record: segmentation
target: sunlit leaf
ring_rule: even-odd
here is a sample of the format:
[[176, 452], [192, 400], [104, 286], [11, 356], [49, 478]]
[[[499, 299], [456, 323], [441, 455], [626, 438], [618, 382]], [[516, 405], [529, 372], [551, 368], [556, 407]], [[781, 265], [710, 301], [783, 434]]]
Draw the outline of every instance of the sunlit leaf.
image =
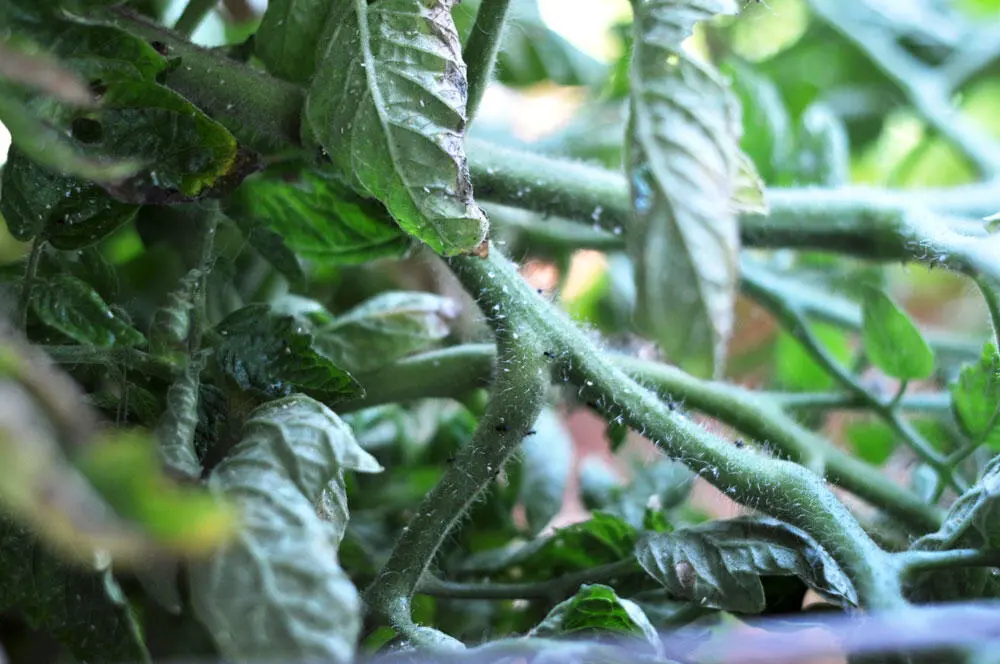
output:
[[851, 582], [830, 555], [804, 531], [769, 517], [741, 517], [723, 521], [714, 521], [698, 526], [673, 532], [648, 535], [636, 547], [636, 556], [643, 568], [666, 588], [671, 596], [697, 602], [701, 606], [751, 614], [763, 611], [767, 605], [761, 577], [776, 576], [796, 576], [821, 595], [843, 605], [857, 606], [858, 598]]
[[36, 284], [32, 287], [30, 303], [32, 310], [43, 324], [82, 344], [90, 344], [103, 347], [118, 346], [137, 346], [145, 343], [145, 338], [141, 333], [113, 312], [96, 291], [87, 283], [73, 276], [61, 274]]
[[243, 526], [238, 538], [209, 562], [196, 565], [190, 571], [190, 595], [196, 615], [211, 633], [223, 656], [239, 660], [270, 660], [311, 659], [341, 663], [352, 662], [361, 627], [362, 605], [356, 589], [338, 563], [337, 551], [348, 514], [331, 510], [323, 517], [342, 520], [336, 523], [319, 518], [315, 504], [326, 488], [343, 495], [344, 471], [379, 472], [380, 465], [357, 445], [347, 426], [331, 410], [307, 397], [297, 396], [266, 404], [252, 413], [244, 428], [242, 441], [213, 472], [210, 483], [212, 491], [235, 502], [243, 512]]
[[740, 106], [716, 73], [681, 50], [681, 42], [692, 30], [694, 23], [718, 13], [736, 13], [735, 3], [725, 0], [701, 1], [645, 0], [635, 3], [635, 42], [632, 64], [631, 112], [627, 134], [628, 170], [635, 219], [628, 235], [628, 250], [634, 264], [638, 294], [636, 319], [644, 333], [659, 344], [669, 358], [693, 373], [708, 376], [720, 371], [732, 326], [738, 274], [738, 222], [729, 202], [737, 187], [739, 166]]
[[951, 384], [952, 406], [955, 418], [966, 434], [975, 442], [988, 442], [991, 448], [1000, 451], [1000, 355], [993, 344], [985, 344], [982, 355], [977, 363], [963, 366], [958, 380]]
[[242, 389], [252, 391], [271, 398], [289, 395], [298, 391], [324, 399], [340, 399], [361, 395], [362, 389], [349, 374], [317, 351], [312, 337], [294, 317], [273, 314], [267, 305], [251, 305], [232, 313], [217, 326], [216, 331], [221, 338], [215, 349], [215, 359], [220, 369]]
[[548, 614], [531, 632], [530, 636], [541, 636], [574, 635], [578, 638], [611, 634], [618, 636], [634, 637], [655, 653], [661, 654], [663, 649], [657, 632], [641, 608], [632, 601], [619, 597], [611, 587], [596, 584], [582, 586], [574, 596], [556, 605]]
[[868, 289], [862, 308], [863, 317], [862, 336], [866, 352], [871, 362], [889, 376], [903, 380], [916, 380], [928, 378], [934, 370], [934, 359], [933, 352], [911, 319], [881, 290]]
[[382, 201], [399, 225], [443, 255], [472, 252], [484, 239], [488, 225], [484, 215], [474, 202], [463, 141], [465, 127], [466, 83], [460, 44], [450, 12], [453, 0], [383, 0], [376, 3], [354, 0], [336, 4], [328, 17], [316, 74], [307, 97], [305, 114], [310, 128], [334, 165], [359, 190]]

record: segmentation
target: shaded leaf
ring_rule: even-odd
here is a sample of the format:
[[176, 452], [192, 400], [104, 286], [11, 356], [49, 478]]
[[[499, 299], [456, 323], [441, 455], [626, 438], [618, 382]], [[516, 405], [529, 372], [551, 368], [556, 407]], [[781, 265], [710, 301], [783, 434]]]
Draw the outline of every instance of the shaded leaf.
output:
[[280, 78], [297, 83], [305, 83], [312, 77], [316, 64], [315, 57], [326, 18], [332, 3], [327, 0], [274, 0], [268, 4], [255, 37], [255, 52], [270, 73]]
[[805, 531], [768, 517], [743, 517], [723, 521], [714, 521], [695, 527], [673, 532], [648, 535], [636, 546], [636, 557], [646, 572], [662, 584], [671, 596], [698, 602], [701, 606], [751, 614], [761, 612], [767, 607], [762, 576], [795, 576], [822, 595], [842, 605], [858, 605], [856, 593], [850, 581], [831, 557]]
[[843, 121], [824, 105], [817, 103], [810, 106], [802, 116], [798, 130], [794, 178], [796, 184], [805, 185], [811, 184], [831, 187], [842, 186], [850, 183], [850, 148], [848, 136]]
[[775, 174], [787, 169], [792, 151], [791, 141], [792, 133], [791, 121], [780, 92], [773, 81], [759, 73], [748, 63], [733, 58], [727, 61], [722, 70], [731, 77], [734, 92], [738, 95], [743, 114], [741, 146], [743, 151], [757, 165], [766, 181], [774, 183]]
[[143, 81], [151, 82], [168, 67], [167, 59], [143, 39], [115, 26], [66, 20], [49, 23], [49, 31], [44, 42], [54, 55], [58, 56], [62, 65], [74, 71], [88, 82], [107, 83], [120, 80]]
[[191, 314], [195, 304], [195, 297], [199, 282], [203, 275], [200, 269], [192, 269], [182, 278], [177, 288], [168, 294], [166, 303], [154, 312], [148, 335], [151, 349], [154, 353], [179, 353], [187, 350], [191, 323]]
[[429, 348], [450, 333], [449, 322], [459, 314], [458, 305], [451, 299], [430, 293], [403, 291], [388, 291], [373, 297], [328, 323], [317, 326], [314, 330], [316, 348], [335, 362], [353, 373], [373, 371], [406, 356]]
[[581, 481], [587, 506], [593, 509], [599, 509], [620, 518], [637, 530], [646, 529], [650, 509], [658, 513], [676, 507], [689, 496], [695, 476], [682, 464], [662, 456], [651, 463], [635, 461], [630, 465], [631, 480], [624, 484], [596, 459], [588, 462], [581, 468]]
[[325, 517], [343, 520], [333, 523], [321, 519], [314, 504], [328, 487], [338, 495], [343, 494], [344, 471], [379, 472], [379, 464], [358, 446], [346, 425], [331, 410], [307, 397], [297, 396], [266, 404], [252, 413], [244, 428], [242, 441], [212, 473], [211, 490], [239, 504], [244, 517], [240, 536], [210, 562], [193, 566], [190, 573], [190, 594], [196, 615], [211, 633], [224, 657], [240, 660], [270, 660], [311, 659], [336, 662], [351, 662], [361, 627], [362, 605], [356, 589], [339, 565], [337, 552], [347, 515], [346, 511], [326, 513]]
[[81, 344], [89, 344], [101, 347], [143, 345], [146, 340], [141, 333], [113, 312], [93, 288], [85, 282], [73, 276], [62, 274], [35, 284], [31, 292], [31, 308], [41, 322]]
[[522, 440], [520, 462], [521, 466], [519, 500], [524, 505], [529, 531], [536, 536], [561, 510], [570, 474], [573, 457], [573, 443], [558, 414], [547, 408], [542, 410], [533, 427], [534, 433]]
[[196, 480], [201, 477], [202, 467], [195, 448], [195, 434], [198, 422], [198, 406], [200, 387], [200, 378], [204, 363], [204, 357], [199, 355], [191, 358], [187, 365], [168, 390], [166, 396], [166, 409], [160, 419], [156, 431], [160, 456], [163, 464], [169, 473], [176, 477], [191, 480]]
[[638, 536], [635, 529], [617, 517], [597, 511], [590, 520], [560, 529], [550, 536], [534, 540], [527, 544], [477, 553], [466, 559], [462, 566], [464, 572], [494, 575], [518, 567], [519, 571], [517, 578], [524, 581], [547, 580], [568, 573], [627, 559], [631, 554]]
[[988, 442], [991, 448], [1000, 451], [1000, 394], [1000, 356], [995, 345], [989, 343], [984, 346], [981, 358], [977, 363], [964, 365], [956, 382], [951, 383], [952, 409], [956, 420], [966, 435], [974, 442]]
[[[326, 265], [356, 264], [384, 257], [397, 257], [407, 253], [411, 240], [395, 225], [382, 206], [375, 201], [362, 199], [322, 171], [304, 171], [289, 181], [274, 173], [251, 178], [242, 184], [226, 202], [226, 211], [238, 224], [253, 246], [278, 269], [287, 275], [293, 269], [290, 264], [291, 252]], [[284, 250], [268, 231], [283, 239]]]
[[645, 0], [635, 3], [635, 41], [632, 65], [631, 111], [627, 133], [628, 171], [635, 222], [628, 235], [628, 252], [634, 263], [638, 297], [636, 321], [647, 336], [656, 341], [670, 358], [697, 375], [708, 376], [720, 371], [732, 326], [738, 274], [738, 222], [729, 203], [738, 185], [740, 120], [739, 104], [713, 71], [691, 59], [679, 46], [696, 22], [718, 13], [736, 13], [735, 3], [725, 0], [687, 1]]
[[349, 374], [317, 351], [311, 336], [293, 316], [274, 315], [267, 305], [250, 305], [232, 313], [217, 326], [216, 331], [221, 338], [215, 348], [215, 360], [220, 369], [242, 389], [252, 391], [267, 397], [288, 396], [297, 390], [328, 401], [359, 396], [364, 392]]
[[305, 115], [310, 128], [338, 170], [361, 192], [381, 200], [401, 227], [443, 255], [469, 253], [483, 242], [488, 226], [486, 218], [474, 202], [463, 141], [465, 127], [466, 83], [460, 45], [450, 10], [454, 0], [383, 0], [377, 3], [355, 0], [336, 4], [329, 13], [316, 73], [306, 101]]
[[4, 518], [0, 518], [0, 574], [4, 580], [0, 586], [0, 611], [17, 610], [32, 627], [48, 632], [67, 648], [78, 661], [92, 663], [147, 662], [151, 659], [143, 643], [140, 628], [120, 588], [108, 569], [96, 565], [82, 566], [65, 562], [55, 557], [28, 531]]
[[657, 654], [662, 654], [663, 648], [656, 630], [640, 607], [634, 602], [619, 597], [611, 587], [596, 584], [582, 586], [574, 596], [556, 605], [528, 636], [536, 637], [543, 636], [608, 634], [635, 637]]
[[933, 371], [934, 363], [933, 352], [911, 319], [881, 290], [867, 289], [862, 308], [863, 319], [862, 336], [866, 352], [871, 362], [889, 376], [905, 380], [916, 380], [928, 378]]
[[12, 236], [21, 241], [29, 241], [40, 234], [58, 249], [77, 249], [95, 244], [132, 219], [138, 210], [137, 206], [116, 201], [96, 185], [72, 177], [56, 174], [33, 163], [16, 146], [11, 148], [0, 179], [0, 211]]

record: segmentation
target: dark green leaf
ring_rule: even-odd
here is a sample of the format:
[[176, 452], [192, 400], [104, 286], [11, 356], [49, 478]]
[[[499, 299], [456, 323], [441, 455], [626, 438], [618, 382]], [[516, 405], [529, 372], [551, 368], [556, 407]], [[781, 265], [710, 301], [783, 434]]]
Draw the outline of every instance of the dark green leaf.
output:
[[154, 353], [185, 352], [188, 347], [192, 311], [195, 305], [194, 301], [199, 282], [203, 275], [200, 269], [191, 270], [182, 278], [178, 288], [168, 294], [166, 303], [154, 312], [149, 331], [150, 348]]
[[326, 18], [333, 3], [328, 0], [274, 0], [269, 3], [256, 33], [255, 52], [270, 73], [280, 78], [299, 83], [305, 83], [312, 77], [316, 64], [316, 54]]
[[988, 442], [991, 448], [1000, 451], [1000, 394], [1000, 354], [994, 344], [985, 344], [979, 363], [963, 366], [958, 380], [950, 385], [953, 412], [957, 421], [967, 436], [975, 442]]
[[359, 191], [381, 200], [401, 227], [442, 254], [452, 255], [471, 252], [482, 243], [488, 228], [486, 218], [474, 202], [463, 141], [465, 126], [466, 82], [459, 41], [450, 12], [453, 0], [430, 3], [420, 0], [382, 0], [374, 4], [364, 0], [337, 3], [329, 13], [316, 73], [306, 101], [306, 120], [338, 171], [348, 178]]
[[27, 241], [41, 235], [55, 247], [61, 249], [77, 249], [97, 243], [134, 217], [139, 207], [114, 200], [96, 185], [48, 171], [28, 160], [20, 150], [15, 147], [10, 150], [7, 162], [3, 167], [0, 194], [0, 213], [6, 221], [11, 234], [18, 240]]
[[679, 531], [649, 535], [638, 544], [635, 555], [643, 568], [666, 588], [671, 596], [698, 602], [701, 606], [751, 614], [762, 612], [766, 606], [762, 576], [796, 576], [820, 594], [843, 605], [856, 606], [858, 600], [852, 584], [833, 559], [805, 531], [768, 517], [742, 517], [724, 521], [715, 521]]
[[211, 633], [224, 657], [239, 660], [275, 660], [312, 659], [341, 663], [352, 662], [361, 627], [362, 605], [354, 585], [338, 564], [337, 551], [348, 514], [331, 509], [321, 519], [315, 506], [325, 490], [343, 496], [345, 471], [379, 472], [379, 464], [358, 446], [346, 425], [331, 410], [307, 397], [297, 396], [266, 404], [252, 413], [245, 426], [242, 441], [213, 472], [210, 482], [211, 489], [241, 506], [245, 524], [238, 538], [208, 562], [191, 566], [190, 591], [194, 612]]
[[198, 403], [201, 371], [204, 365], [204, 357], [199, 356], [191, 358], [183, 372], [169, 388], [166, 397], [167, 406], [158, 424], [156, 431], [161, 459], [165, 468], [175, 477], [196, 480], [201, 477], [202, 467], [195, 448], [195, 433], [198, 422]]
[[103, 347], [120, 346], [137, 346], [145, 343], [145, 338], [141, 333], [113, 312], [92, 287], [78, 278], [63, 274], [35, 284], [32, 290], [31, 307], [41, 322], [80, 343]]
[[[376, 201], [363, 199], [347, 189], [328, 174], [318, 171], [305, 171], [289, 182], [277, 174], [249, 178], [227, 201], [226, 212], [235, 219], [252, 244], [283, 273], [290, 258], [286, 253], [289, 249], [305, 259], [328, 265], [356, 264], [384, 257], [397, 257], [406, 253], [411, 242]], [[288, 248], [283, 251], [276, 244], [276, 239], [265, 231], [276, 233]]]
[[60, 641], [79, 661], [91, 663], [148, 662], [150, 658], [143, 643], [140, 628], [121, 590], [108, 569], [93, 564], [88, 568], [58, 560], [28, 532], [4, 518], [0, 518], [0, 572], [4, 580], [0, 594], [0, 610], [17, 610], [32, 627], [46, 631]]
[[628, 524], [614, 516], [597, 511], [590, 520], [559, 529], [551, 536], [534, 540], [523, 546], [482, 552], [469, 557], [462, 566], [463, 571], [493, 575], [515, 568], [520, 568], [518, 578], [525, 581], [546, 580], [568, 573], [627, 559], [631, 554], [637, 538], [637, 531]]
[[238, 223], [248, 243], [269, 263], [294, 286], [301, 286], [305, 281], [305, 275], [298, 258], [285, 242], [284, 238], [273, 230], [260, 223], [256, 219], [248, 217], [241, 217]]
[[144, 81], [151, 82], [168, 67], [167, 59], [143, 39], [114, 26], [61, 20], [50, 25], [51, 32], [45, 42], [47, 47], [60, 58], [62, 64], [90, 82], [99, 82], [103, 84], [119, 80]]
[[332, 400], [360, 396], [363, 392], [351, 376], [317, 351], [312, 338], [294, 317], [274, 315], [266, 305], [252, 305], [233, 312], [215, 328], [221, 338], [215, 349], [215, 358], [220, 369], [242, 389], [256, 392], [267, 397], [286, 396], [298, 391], [326, 400]]
[[583, 636], [608, 634], [635, 637], [657, 654], [662, 654], [663, 648], [656, 630], [640, 607], [632, 601], [619, 597], [611, 587], [596, 584], [582, 586], [574, 596], [556, 605], [541, 622], [531, 631], [530, 636], [545, 636], [574, 635]]
[[647, 511], [660, 512], [675, 507], [684, 501], [689, 494], [695, 477], [683, 464], [667, 458], [658, 458], [653, 463], [635, 462], [631, 464], [631, 481], [626, 485], [609, 488], [605, 498], [608, 502], [599, 508], [619, 517], [637, 529], [644, 529], [648, 516]]
[[435, 294], [406, 291], [389, 291], [377, 295], [328, 323], [319, 325], [314, 329], [315, 347], [338, 365], [356, 374], [375, 370], [406, 356], [429, 348], [449, 334], [449, 323], [459, 312], [458, 305], [452, 300]]
[[519, 500], [524, 505], [529, 531], [536, 536], [561, 511], [573, 461], [573, 447], [572, 440], [559, 415], [550, 409], [543, 409], [533, 427], [534, 433], [526, 437], [521, 444], [521, 479]]
[[903, 380], [916, 380], [928, 378], [933, 371], [934, 363], [933, 352], [911, 319], [881, 290], [868, 289], [862, 306], [863, 318], [862, 336], [866, 352], [871, 362], [889, 376]]
[[737, 220], [730, 203], [738, 184], [740, 127], [739, 104], [717, 75], [706, 65], [696, 62], [680, 48], [696, 22], [718, 13], [736, 13], [735, 3], [728, 0], [678, 3], [672, 0], [644, 0], [635, 2], [635, 41], [632, 65], [631, 113], [627, 133], [628, 169], [635, 223], [628, 233], [628, 250], [635, 266], [638, 300], [636, 319], [641, 329], [674, 361], [696, 375], [709, 376], [721, 369], [732, 326], [737, 287], [739, 238]]

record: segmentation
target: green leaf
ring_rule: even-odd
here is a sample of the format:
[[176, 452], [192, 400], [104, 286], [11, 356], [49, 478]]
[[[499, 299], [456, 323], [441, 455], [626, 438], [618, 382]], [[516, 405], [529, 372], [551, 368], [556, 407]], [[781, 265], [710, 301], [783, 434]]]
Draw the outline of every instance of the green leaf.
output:
[[337, 552], [347, 516], [346, 512], [326, 512], [325, 517], [341, 519], [334, 523], [321, 519], [315, 506], [326, 488], [343, 495], [345, 471], [378, 472], [380, 465], [357, 445], [347, 426], [330, 409], [307, 397], [299, 396], [268, 403], [254, 411], [245, 424], [242, 441], [214, 471], [209, 483], [213, 491], [239, 504], [245, 518], [239, 537], [209, 562], [191, 566], [190, 593], [195, 614], [211, 633], [223, 657], [239, 660], [317, 660], [344, 663], [352, 661], [361, 626], [362, 606], [356, 589], [338, 562]]
[[882, 291], [868, 288], [862, 307], [863, 320], [862, 335], [865, 349], [871, 362], [889, 376], [904, 380], [916, 380], [928, 378], [932, 374], [934, 366], [933, 352], [911, 319]]
[[634, 528], [619, 518], [602, 512], [596, 512], [590, 520], [560, 529], [550, 536], [534, 540], [525, 545], [481, 552], [468, 557], [461, 567], [463, 572], [508, 577], [511, 569], [516, 568], [518, 572], [515, 578], [525, 581], [546, 580], [569, 573], [627, 559], [631, 554], [638, 536]]
[[[795, 391], [826, 390], [835, 387], [836, 381], [791, 334], [781, 331], [776, 339], [774, 364], [777, 381], [783, 388]], [[831, 355], [843, 364], [848, 363], [852, 355], [849, 334], [841, 328], [825, 323], [814, 323], [812, 327], [813, 334], [823, 345]]]
[[92, 287], [78, 278], [63, 274], [35, 284], [31, 292], [31, 308], [41, 322], [80, 343], [102, 347], [121, 346], [138, 346], [145, 343], [145, 337], [141, 333], [114, 313]]
[[611, 635], [636, 637], [656, 654], [662, 654], [663, 647], [656, 630], [640, 607], [632, 601], [621, 598], [608, 585], [582, 585], [574, 596], [556, 605], [528, 636], [534, 637], [568, 635]]
[[313, 338], [294, 317], [275, 315], [267, 305], [250, 305], [232, 313], [217, 326], [216, 331], [221, 337], [215, 349], [215, 359], [220, 370], [244, 390], [252, 391], [271, 398], [290, 395], [297, 390], [324, 400], [334, 400], [360, 396], [364, 392], [349, 374], [317, 351]]
[[1000, 356], [995, 345], [987, 343], [984, 348], [979, 363], [963, 365], [958, 380], [950, 385], [952, 400], [952, 409], [956, 420], [966, 435], [973, 441], [978, 443], [987, 442], [994, 451], [1000, 451], [1000, 390]]
[[559, 415], [548, 408], [542, 410], [533, 428], [534, 432], [521, 442], [521, 481], [518, 500], [524, 505], [529, 531], [536, 536], [561, 511], [573, 461], [573, 447], [572, 440]]
[[766, 215], [769, 210], [766, 200], [764, 183], [757, 171], [755, 164], [745, 153], [739, 152], [739, 168], [736, 183], [736, 187], [731, 200], [731, 208], [735, 214], [757, 214]]
[[338, 365], [355, 374], [376, 370], [403, 357], [430, 348], [450, 333], [449, 322], [459, 314], [459, 307], [453, 300], [435, 294], [409, 291], [387, 291], [373, 297], [328, 323], [318, 326], [314, 329], [315, 347]]
[[847, 131], [842, 120], [823, 104], [817, 103], [810, 106], [802, 116], [798, 132], [794, 179], [795, 183], [801, 186], [810, 184], [831, 187], [842, 186], [850, 183], [850, 147]]
[[[911, 550], [936, 551], [959, 549], [992, 549], [1000, 547], [1000, 457], [995, 457], [986, 466], [979, 481], [955, 501], [949, 509], [939, 530], [918, 539], [911, 545]], [[914, 575], [907, 584], [907, 590], [910, 597], [919, 601], [942, 601], [974, 599], [983, 596], [984, 591], [995, 587], [991, 572], [986, 568], [969, 568], [922, 572]]]
[[154, 312], [148, 335], [151, 350], [158, 354], [187, 352], [188, 346], [192, 311], [195, 305], [194, 301], [196, 292], [203, 275], [200, 269], [192, 269], [182, 278], [177, 288], [168, 294], [166, 303]]
[[336, 167], [359, 191], [381, 200], [401, 227], [443, 255], [467, 254], [482, 244], [489, 226], [483, 213], [474, 203], [463, 142], [465, 128], [466, 82], [459, 41], [449, 9], [454, 0], [382, 0], [374, 4], [364, 0], [337, 3], [328, 15], [317, 71], [307, 96], [305, 112], [309, 127]]
[[77, 660], [93, 664], [126, 662], [150, 662], [150, 657], [143, 642], [139, 625], [122, 591], [108, 569], [100, 567], [93, 563], [86, 567], [66, 562], [55, 557], [28, 531], [4, 518], [0, 518], [0, 573], [4, 577], [3, 591], [0, 595], [0, 610], [18, 612], [32, 627], [49, 633], [67, 648]]
[[198, 422], [198, 405], [201, 373], [204, 365], [204, 358], [200, 355], [191, 358], [185, 368], [168, 390], [166, 396], [167, 407], [160, 419], [156, 431], [158, 447], [163, 465], [174, 476], [194, 481], [201, 477], [202, 467], [195, 448], [195, 434]]
[[[250, 178], [242, 184], [226, 202], [226, 211], [238, 224], [253, 246], [283, 273], [288, 273], [289, 253], [294, 252], [305, 259], [332, 266], [363, 263], [377, 258], [402, 256], [409, 250], [411, 242], [378, 202], [360, 198], [326, 173], [319, 171], [302, 171], [290, 182], [275, 171]], [[284, 251], [269, 232], [278, 235], [285, 246]]]
[[805, 531], [768, 517], [742, 517], [723, 521], [714, 521], [691, 528], [646, 536], [636, 547], [636, 557], [647, 573], [662, 584], [671, 596], [696, 602], [705, 607], [750, 614], [761, 613], [767, 605], [761, 577], [796, 576], [818, 593], [842, 605], [857, 606], [857, 595], [850, 581], [832, 558]]
[[[651, 463], [634, 461], [630, 469], [631, 480], [623, 486], [620, 482], [610, 484], [607, 477], [603, 480], [605, 486], [600, 493], [595, 493], [596, 486], [589, 486], [590, 500], [601, 500], [595, 507], [617, 516], [638, 530], [645, 529], [648, 511], [661, 512], [676, 507], [688, 497], [694, 480], [694, 475], [683, 464], [664, 457]], [[596, 478], [587, 481], [593, 482]]]
[[694, 23], [718, 13], [736, 13], [735, 3], [728, 0], [701, 2], [666, 0], [635, 1], [635, 42], [632, 65], [631, 111], [627, 133], [628, 169], [635, 223], [629, 230], [627, 248], [634, 263], [638, 298], [636, 321], [643, 332], [659, 344], [668, 357], [695, 375], [711, 376], [721, 369], [733, 323], [733, 310], [737, 293], [739, 237], [737, 219], [729, 202], [737, 189], [739, 168], [740, 108], [734, 97], [710, 68], [691, 59], [681, 48], [681, 41], [692, 32]]
[[733, 79], [733, 91], [738, 95], [743, 113], [741, 147], [759, 168], [766, 181], [774, 183], [775, 174], [787, 168], [790, 160], [792, 130], [791, 121], [780, 92], [773, 81], [759, 73], [749, 63], [733, 58], [724, 63], [723, 71]]
[[117, 197], [132, 202], [162, 203], [197, 197], [226, 177], [242, 178], [241, 170], [249, 165], [240, 162], [236, 141], [224, 127], [210, 118], [177, 93], [156, 83], [141, 81], [120, 81], [109, 86], [102, 98], [100, 111], [86, 115], [86, 119], [96, 124], [90, 142], [92, 148], [110, 156], [122, 158], [142, 158], [150, 163], [148, 171], [113, 190]]
[[856, 455], [861, 459], [869, 463], [880, 466], [887, 461], [898, 444], [898, 440], [893, 430], [883, 422], [870, 420], [853, 422], [847, 425], [845, 433]]
[[62, 64], [90, 82], [108, 83], [112, 81], [125, 80], [152, 82], [169, 67], [167, 59], [143, 39], [115, 26], [62, 20], [50, 24], [50, 31], [44, 43], [60, 60]]
[[42, 236], [58, 249], [77, 249], [95, 244], [132, 219], [138, 210], [137, 206], [116, 201], [96, 185], [46, 170], [32, 162], [16, 146], [11, 148], [0, 178], [0, 211], [12, 236], [21, 241], [28, 241], [37, 236]]
[[311, 78], [316, 66], [316, 54], [326, 18], [333, 3], [328, 0], [273, 0], [268, 5], [255, 36], [255, 53], [270, 73], [280, 78], [297, 83], [305, 83]]

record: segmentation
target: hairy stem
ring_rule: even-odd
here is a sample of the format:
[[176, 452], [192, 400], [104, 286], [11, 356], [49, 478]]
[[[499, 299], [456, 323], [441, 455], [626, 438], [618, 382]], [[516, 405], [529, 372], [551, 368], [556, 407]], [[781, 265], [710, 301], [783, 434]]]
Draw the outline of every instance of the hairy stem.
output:
[[1000, 567], [1000, 550], [994, 549], [956, 549], [940, 551], [923, 551], [915, 550], [900, 552], [895, 554], [904, 575], [910, 575], [918, 572], [969, 567]]
[[469, 122], [474, 118], [486, 89], [489, 84], [501, 42], [504, 25], [511, 0], [484, 0], [480, 6], [467, 43], [463, 52], [463, 58], [467, 65], [468, 95], [466, 115]]

